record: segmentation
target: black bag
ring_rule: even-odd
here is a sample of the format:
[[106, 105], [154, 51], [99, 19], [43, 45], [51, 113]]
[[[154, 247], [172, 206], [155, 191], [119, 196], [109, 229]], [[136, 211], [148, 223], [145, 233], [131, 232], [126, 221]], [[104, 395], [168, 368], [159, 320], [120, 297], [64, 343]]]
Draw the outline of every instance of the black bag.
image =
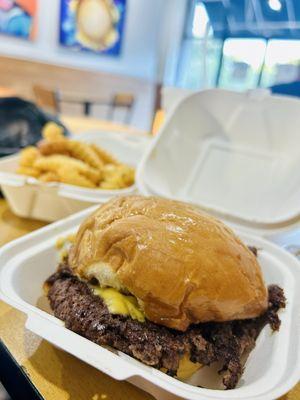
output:
[[29, 145], [33, 145], [41, 139], [41, 132], [43, 127], [47, 122], [52, 121], [63, 127], [66, 135], [68, 133], [66, 129], [57, 118], [44, 112], [33, 103], [17, 97], [11, 97], [7, 98], [0, 98], [0, 157], [18, 152], [20, 149]]

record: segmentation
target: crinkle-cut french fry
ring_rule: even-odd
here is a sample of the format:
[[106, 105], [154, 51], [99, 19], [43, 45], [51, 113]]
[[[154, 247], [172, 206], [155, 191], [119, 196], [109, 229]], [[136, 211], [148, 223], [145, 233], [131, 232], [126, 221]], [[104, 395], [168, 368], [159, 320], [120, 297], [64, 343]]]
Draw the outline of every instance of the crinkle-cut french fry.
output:
[[117, 165], [106, 164], [103, 169], [103, 179], [100, 184], [100, 188], [107, 189], [119, 189], [124, 188], [130, 186], [134, 183], [134, 169], [126, 165], [121, 164], [116, 166]]
[[42, 134], [43, 138], [49, 141], [63, 140], [67, 140], [66, 139], [64, 135], [64, 128], [54, 122], [49, 122], [45, 124], [42, 130]]
[[66, 143], [68, 151], [73, 157], [82, 161], [94, 168], [99, 169], [103, 168], [103, 163], [101, 159], [100, 160], [98, 156], [94, 149], [89, 145], [85, 143], [74, 140], [68, 140]]
[[135, 169], [127, 165], [121, 164], [123, 165], [118, 166], [119, 168], [119, 172], [122, 177], [124, 183], [126, 187], [129, 186], [133, 185], [135, 181]]
[[105, 150], [97, 145], [93, 144], [91, 144], [91, 147], [96, 153], [100, 159], [105, 164], [111, 164], [118, 165], [119, 163], [115, 157]]
[[40, 174], [40, 171], [37, 169], [32, 167], [20, 166], [17, 170], [16, 172], [19, 174], [29, 176], [36, 178], [38, 178]]
[[[36, 160], [34, 167], [42, 171], [47, 171], [58, 172], [59, 168], [66, 167], [72, 169], [76, 171], [93, 182], [93, 183], [97, 185], [101, 178], [101, 172], [89, 166], [83, 162], [79, 160], [69, 157], [62, 155], [51, 155], [49, 156], [43, 156]], [[60, 178], [62, 176], [59, 174]]]
[[48, 183], [49, 182], [59, 182], [60, 180], [60, 179], [57, 173], [56, 173], [52, 171], [48, 171], [50, 172], [46, 172], [40, 175], [39, 178], [40, 181]]
[[100, 189], [111, 190], [121, 189], [119, 183], [120, 182], [114, 181], [102, 181], [99, 186]]
[[67, 166], [63, 166], [58, 169], [58, 174], [60, 178], [60, 181], [64, 183], [89, 188], [94, 188], [96, 187], [95, 183], [94, 183], [86, 177], [82, 175], [76, 170], [71, 167]]
[[95, 184], [98, 185], [101, 179], [102, 175], [102, 171], [94, 169], [95, 168], [89, 167], [87, 170], [83, 171], [79, 171], [81, 175], [85, 176], [86, 177], [90, 180]]
[[67, 140], [55, 140], [51, 141], [45, 140], [43, 140], [38, 143], [38, 148], [41, 154], [45, 156], [55, 154], [71, 155], [70, 154], [69, 150], [68, 152], [67, 144]]
[[40, 155], [40, 154], [37, 148], [33, 146], [29, 146], [21, 150], [20, 154], [19, 165], [23, 167], [32, 167], [35, 161]]
[[44, 140], [38, 143], [38, 147], [41, 154], [44, 155], [60, 154], [67, 155], [71, 156], [84, 162], [90, 166], [97, 169], [101, 169], [103, 166], [103, 162], [99, 158], [96, 152], [88, 144], [73, 140], [56, 140], [50, 141]]

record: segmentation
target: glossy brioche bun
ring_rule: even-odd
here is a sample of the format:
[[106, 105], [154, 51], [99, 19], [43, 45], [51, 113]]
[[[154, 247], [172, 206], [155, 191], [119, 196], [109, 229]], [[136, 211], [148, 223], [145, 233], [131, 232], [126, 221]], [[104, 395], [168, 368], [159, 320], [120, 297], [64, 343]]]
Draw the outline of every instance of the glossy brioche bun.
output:
[[129, 292], [135, 296], [148, 319], [158, 324], [184, 331], [192, 323], [252, 318], [258, 316], [267, 309], [267, 291], [263, 281], [260, 267], [254, 255], [229, 228], [216, 219], [190, 205], [180, 202], [153, 197], [131, 196], [115, 198], [103, 205], [82, 223], [73, 246], [70, 251], [69, 260], [70, 266], [77, 275], [84, 279], [96, 277], [102, 286], [111, 286], [117, 289]]

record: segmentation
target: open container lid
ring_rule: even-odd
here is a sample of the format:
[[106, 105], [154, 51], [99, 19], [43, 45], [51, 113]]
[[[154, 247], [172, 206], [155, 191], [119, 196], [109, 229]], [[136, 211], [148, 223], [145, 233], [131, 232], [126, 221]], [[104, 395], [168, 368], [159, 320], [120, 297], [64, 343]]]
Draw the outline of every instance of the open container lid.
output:
[[300, 225], [300, 167], [300, 154], [298, 150], [300, 142], [300, 100], [279, 96], [271, 96], [267, 90], [258, 90], [246, 93], [239, 93], [216, 89], [196, 93], [185, 97], [172, 111], [155, 139], [146, 152], [139, 166], [137, 174], [137, 184], [143, 194], [161, 196], [190, 202], [203, 208], [232, 224], [262, 234], [284, 231]]

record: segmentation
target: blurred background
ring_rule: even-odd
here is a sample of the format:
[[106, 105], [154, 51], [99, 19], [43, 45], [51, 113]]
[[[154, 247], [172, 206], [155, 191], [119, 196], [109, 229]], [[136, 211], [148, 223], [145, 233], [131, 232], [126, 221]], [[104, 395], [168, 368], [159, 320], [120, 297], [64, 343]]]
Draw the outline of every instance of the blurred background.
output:
[[[53, 113], [113, 120], [128, 124], [147, 131], [151, 130], [157, 111], [164, 107], [164, 88], [179, 88], [182, 92], [217, 87], [241, 91], [258, 88], [270, 88], [274, 92], [299, 96], [300, 62], [300, 2], [296, 0], [59, 0], [0, 0], [0, 93], [2, 97], [17, 96], [32, 100]], [[166, 90], [166, 97], [173, 97], [174, 92]]]

